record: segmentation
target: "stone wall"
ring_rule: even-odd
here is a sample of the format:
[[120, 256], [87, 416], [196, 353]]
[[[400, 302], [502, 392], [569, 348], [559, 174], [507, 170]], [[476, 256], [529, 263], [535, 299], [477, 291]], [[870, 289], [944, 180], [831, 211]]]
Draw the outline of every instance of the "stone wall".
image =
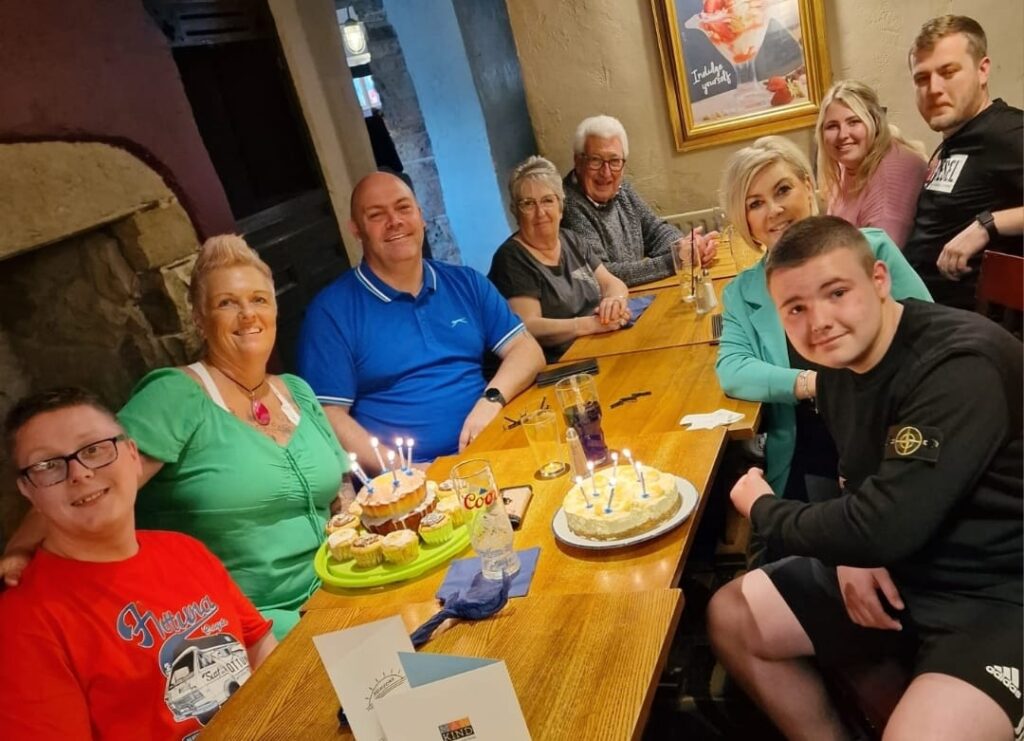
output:
[[346, 0], [341, 6], [351, 5], [365, 25], [372, 59], [370, 67], [382, 104], [385, 121], [405, 170], [412, 180], [426, 223], [426, 234], [435, 259], [456, 263], [461, 261], [459, 248], [451, 231], [432, 145], [418, 100], [395, 29], [388, 21], [382, 0]]
[[[79, 385], [95, 391], [114, 409], [124, 403], [135, 383], [151, 368], [184, 364], [196, 358], [200, 347], [187, 299], [188, 280], [198, 247], [197, 235], [187, 213], [155, 173], [134, 157], [112, 147], [103, 147], [94, 168], [65, 169], [60, 162], [79, 162], [64, 143], [32, 143], [35, 179], [25, 176], [20, 183], [28, 196], [0, 189], [0, 203], [35, 206], [32, 216], [4, 210], [10, 224], [31, 224], [33, 228], [16, 231], [23, 238], [15, 243], [8, 232], [4, 245], [13, 256], [0, 262], [0, 376], [5, 380], [0, 391], [0, 419], [24, 394], [57, 385]], [[0, 527], [8, 535], [24, 510], [23, 499], [6, 486], [0, 494]], [[122, 189], [125, 183], [145, 183], [145, 188], [120, 190], [125, 197], [118, 203], [109, 192]], [[106, 188], [97, 172], [117, 173], [122, 180]], [[58, 196], [72, 186], [74, 200], [65, 201]], [[62, 228], [74, 232], [59, 240], [56, 233]], [[9, 467], [0, 450], [0, 469]]]

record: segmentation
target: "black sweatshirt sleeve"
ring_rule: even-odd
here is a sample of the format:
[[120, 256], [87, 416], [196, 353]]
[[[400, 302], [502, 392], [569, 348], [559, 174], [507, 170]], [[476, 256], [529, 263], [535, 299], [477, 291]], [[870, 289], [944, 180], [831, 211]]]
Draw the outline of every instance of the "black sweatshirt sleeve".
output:
[[[755, 502], [750, 515], [755, 529], [786, 554], [814, 556], [830, 564], [869, 567], [888, 566], [918, 551], [939, 532], [953, 509], [972, 494], [1000, 446], [1009, 438], [1010, 419], [999, 373], [989, 362], [976, 356], [960, 356], [943, 361], [927, 374], [896, 412], [893, 426], [910, 426], [934, 431], [940, 441], [937, 461], [891, 455], [883, 458], [877, 472], [864, 480], [856, 490], [832, 501], [812, 505], [765, 496]], [[884, 447], [885, 439], [875, 443]]]

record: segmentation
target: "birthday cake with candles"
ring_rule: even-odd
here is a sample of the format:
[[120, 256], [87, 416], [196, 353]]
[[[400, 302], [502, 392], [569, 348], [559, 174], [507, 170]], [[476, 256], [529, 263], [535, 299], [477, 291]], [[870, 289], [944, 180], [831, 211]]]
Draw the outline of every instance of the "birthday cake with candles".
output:
[[356, 500], [362, 511], [360, 518], [364, 528], [371, 533], [385, 534], [403, 529], [416, 531], [421, 519], [435, 509], [437, 502], [435, 494], [426, 487], [426, 475], [417, 469], [395, 469], [376, 476], [357, 495]]
[[675, 514], [681, 504], [681, 498], [673, 475], [637, 463], [633, 465], [616, 465], [585, 477], [577, 477], [577, 483], [568, 491], [562, 503], [569, 529], [577, 535], [594, 540], [614, 540], [633, 536], [649, 531]]

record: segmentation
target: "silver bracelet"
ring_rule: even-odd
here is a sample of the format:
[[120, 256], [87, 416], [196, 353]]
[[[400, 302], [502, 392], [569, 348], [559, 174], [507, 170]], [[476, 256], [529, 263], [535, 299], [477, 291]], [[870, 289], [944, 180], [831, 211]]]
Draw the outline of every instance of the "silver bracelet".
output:
[[803, 370], [799, 372], [797, 379], [797, 385], [799, 393], [802, 394], [802, 399], [810, 399], [812, 396], [809, 391], [808, 377], [811, 371], [809, 370]]

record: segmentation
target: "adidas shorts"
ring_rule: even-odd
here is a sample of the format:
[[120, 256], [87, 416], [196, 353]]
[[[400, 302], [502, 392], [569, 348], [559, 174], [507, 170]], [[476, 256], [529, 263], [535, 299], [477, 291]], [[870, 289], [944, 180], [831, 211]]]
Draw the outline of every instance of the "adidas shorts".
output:
[[900, 593], [908, 608], [902, 612], [890, 610], [904, 624], [901, 632], [865, 628], [852, 622], [848, 616], [840, 592], [835, 570], [812, 558], [790, 557], [762, 567], [795, 615], [813, 644], [818, 661], [827, 667], [872, 657], [905, 657], [915, 676], [926, 673], [940, 673], [956, 677], [978, 688], [991, 697], [1005, 710], [1019, 739], [1024, 728], [1021, 675], [1024, 658], [1024, 610], [1008, 603], [940, 594]]

